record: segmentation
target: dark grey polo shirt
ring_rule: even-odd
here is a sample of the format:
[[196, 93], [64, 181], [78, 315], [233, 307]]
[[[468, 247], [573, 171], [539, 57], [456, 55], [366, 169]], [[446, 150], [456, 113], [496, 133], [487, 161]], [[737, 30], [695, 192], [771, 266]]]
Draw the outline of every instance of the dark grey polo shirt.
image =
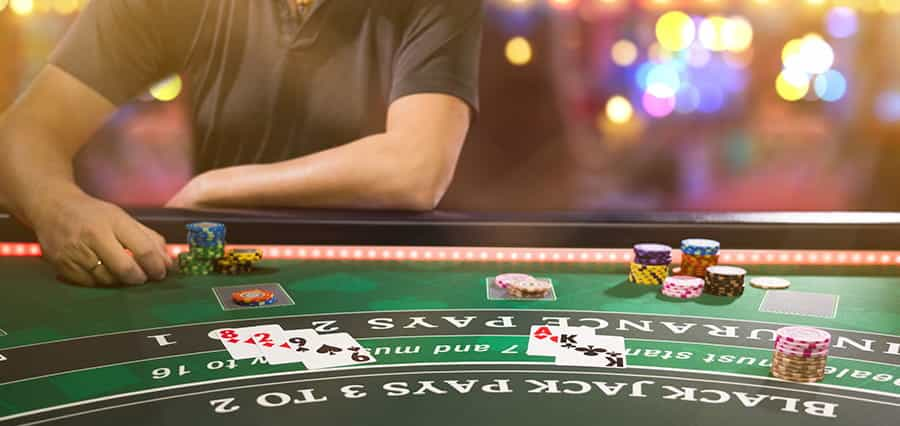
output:
[[52, 56], [50, 61], [118, 105], [127, 101], [167, 75], [179, 72], [189, 88], [198, 172], [239, 164], [276, 162], [320, 151], [384, 131], [387, 109], [393, 100], [416, 93], [444, 93], [460, 98], [477, 111], [478, 103], [477, 77], [483, 9], [480, 0], [317, 0], [307, 20], [299, 14], [294, 0], [92, 0]]

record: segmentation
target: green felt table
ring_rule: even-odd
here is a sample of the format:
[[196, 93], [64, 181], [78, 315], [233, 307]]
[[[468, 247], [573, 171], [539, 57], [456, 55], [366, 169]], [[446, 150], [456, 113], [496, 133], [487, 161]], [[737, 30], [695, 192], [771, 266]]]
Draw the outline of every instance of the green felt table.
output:
[[[674, 300], [660, 296], [656, 288], [625, 282], [626, 264], [593, 265], [556, 263], [266, 260], [258, 271], [244, 276], [175, 277], [147, 286], [123, 289], [89, 289], [62, 285], [38, 258], [0, 258], [4, 282], [0, 345], [0, 424], [117, 424], [181, 424], [179, 419], [191, 419], [191, 424], [287, 424], [302, 419], [345, 424], [460, 424], [515, 423], [710, 424], [885, 424], [899, 412], [900, 278], [893, 267], [748, 266], [752, 274], [776, 274], [792, 280], [791, 291], [837, 294], [840, 302], [834, 319], [761, 312], [759, 307], [765, 291], [749, 287], [740, 299], [705, 296], [695, 300]], [[348, 331], [378, 357], [375, 365], [320, 371], [305, 371], [301, 365], [267, 366], [261, 359], [233, 361], [220, 344], [207, 336], [212, 329], [275, 323], [287, 329], [315, 328], [320, 332]], [[528, 327], [543, 323], [596, 327], [598, 333], [626, 336], [629, 368], [618, 370], [554, 366], [553, 358], [526, 356]], [[810, 325], [829, 330], [835, 338], [825, 380], [817, 384], [789, 384], [769, 376], [773, 329], [786, 324]], [[487, 300], [486, 280], [510, 269], [553, 279], [557, 300]], [[294, 301], [293, 305], [232, 311], [223, 310], [212, 288], [278, 282]]]
[[[62, 284], [41, 257], [33, 233], [0, 213], [0, 425], [296, 425], [545, 425], [592, 424], [633, 425], [895, 425], [900, 402], [900, 215], [879, 213], [681, 214], [620, 214], [476, 215], [447, 212], [419, 214], [305, 211], [277, 212], [188, 212], [150, 210], [131, 213], [167, 238], [172, 254], [183, 248], [185, 223], [211, 219], [228, 224], [228, 243], [265, 248], [266, 258], [253, 273], [239, 276], [171, 277], [162, 282], [131, 288], [83, 288]], [[808, 316], [764, 309], [763, 300], [779, 293], [748, 287], [739, 299], [706, 295], [690, 301], [662, 297], [656, 288], [626, 282], [628, 248], [636, 242], [653, 241], [676, 245], [680, 239], [697, 236], [723, 241], [723, 262], [744, 266], [752, 276], [777, 275], [791, 280], [790, 292], [832, 295], [838, 303], [830, 315]], [[287, 330], [314, 329], [319, 333], [348, 332], [373, 353], [377, 363], [308, 371], [300, 364], [268, 365], [263, 358], [233, 360], [214, 335], [216, 329], [276, 324]], [[553, 358], [526, 355], [529, 327], [540, 324], [592, 327], [598, 334], [624, 336], [627, 348], [627, 369], [556, 366]], [[769, 375], [775, 330], [786, 325], [807, 325], [827, 330], [833, 336], [825, 378], [819, 383], [788, 383]], [[550, 279], [555, 289], [551, 300], [493, 300], [490, 279], [502, 272], [523, 272]], [[231, 310], [221, 296], [231, 289], [266, 285], [282, 290], [277, 306]]]

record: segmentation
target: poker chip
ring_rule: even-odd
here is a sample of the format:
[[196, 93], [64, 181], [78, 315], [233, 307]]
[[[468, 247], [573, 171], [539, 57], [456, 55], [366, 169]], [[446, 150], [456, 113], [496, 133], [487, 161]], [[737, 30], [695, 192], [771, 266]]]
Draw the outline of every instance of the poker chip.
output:
[[720, 243], [717, 241], [708, 239], [693, 238], [689, 239], [686, 239], [681, 242], [681, 251], [685, 254], [695, 256], [709, 256], [718, 254], [720, 247]]
[[519, 277], [520, 279], [509, 281], [507, 286], [505, 289], [510, 296], [518, 298], [542, 298], [548, 295], [552, 288], [552, 285], [549, 280], [539, 279], [530, 276], [526, 276], [531, 278]]
[[262, 261], [263, 257], [263, 252], [261, 249], [251, 248], [241, 248], [239, 249], [234, 249], [228, 250], [224, 257], [226, 257], [239, 262], [249, 262], [254, 263]]
[[739, 267], [719, 265], [707, 267], [707, 273], [731, 277], [742, 277], [746, 275], [747, 271]]
[[505, 273], [499, 275], [494, 278], [494, 283], [497, 287], [505, 289], [516, 283], [523, 283], [533, 281], [537, 279], [532, 276], [527, 274], [517, 273]]
[[237, 304], [243, 306], [261, 306], [271, 304], [276, 301], [276, 297], [274, 293], [267, 290], [257, 288], [253, 289], [243, 290], [232, 293], [232, 300]]
[[784, 327], [776, 330], [776, 339], [780, 339], [788, 342], [802, 344], [828, 344], [831, 340], [831, 335], [826, 331], [812, 327], [802, 326], [791, 326], [789, 327]]
[[703, 279], [691, 276], [675, 275], [665, 279], [664, 283], [661, 289], [662, 294], [669, 297], [685, 299], [692, 299], [700, 297], [703, 293], [705, 283]]
[[828, 332], [811, 327], [799, 326], [779, 328], [776, 332], [775, 345], [772, 358], [771, 374], [774, 377], [789, 381], [811, 383], [824, 379], [831, 336]]
[[776, 277], [756, 277], [750, 280], [750, 285], [756, 288], [763, 289], [785, 289], [789, 287], [791, 283], [787, 279]]
[[704, 288], [704, 293], [716, 296], [733, 297], [738, 297], [744, 294], [744, 278], [748, 271], [738, 267], [719, 265], [707, 267]]
[[630, 282], [641, 285], [646, 285], [659, 286], [663, 284], [668, 275], [668, 265], [648, 265], [631, 262], [628, 278]]
[[224, 245], [226, 237], [226, 228], [224, 224], [211, 222], [199, 222], [186, 225], [187, 231], [187, 241], [189, 246], [198, 247], [207, 247], [220, 245]]
[[641, 243], [633, 246], [634, 254], [634, 262], [639, 264], [648, 265], [669, 265], [672, 260], [671, 254], [672, 248], [666, 245], [653, 243]]
[[199, 258], [188, 252], [178, 254], [177, 262], [180, 272], [185, 275], [192, 276], [204, 276], [212, 274], [215, 269], [214, 262], [208, 259]]

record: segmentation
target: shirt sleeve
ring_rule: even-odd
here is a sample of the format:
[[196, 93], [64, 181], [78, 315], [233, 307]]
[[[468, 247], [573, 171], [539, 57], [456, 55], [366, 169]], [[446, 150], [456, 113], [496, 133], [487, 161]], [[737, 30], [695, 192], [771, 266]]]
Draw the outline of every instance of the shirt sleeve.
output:
[[68, 73], [117, 105], [127, 102], [156, 82], [175, 70], [164, 60], [166, 53], [161, 33], [167, 22], [163, 13], [165, 9], [161, 0], [91, 0], [51, 55], [50, 62]]
[[409, 95], [423, 93], [440, 93], [454, 96], [464, 101], [477, 113], [479, 107], [478, 90], [478, 79], [482, 34], [483, 8], [481, 0], [413, 0], [412, 11], [400, 50], [396, 56], [390, 102]]

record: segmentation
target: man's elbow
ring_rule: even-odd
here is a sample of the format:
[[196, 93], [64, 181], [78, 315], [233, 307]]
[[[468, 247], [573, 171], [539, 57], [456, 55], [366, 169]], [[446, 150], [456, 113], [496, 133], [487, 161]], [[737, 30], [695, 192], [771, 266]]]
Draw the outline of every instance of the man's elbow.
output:
[[406, 205], [404, 209], [419, 212], [428, 212], [436, 209], [446, 192], [446, 188], [439, 188], [434, 187], [430, 188], [421, 188], [413, 190], [405, 201]]
[[395, 191], [394, 203], [396, 208], [403, 210], [426, 212], [436, 209], [446, 193], [453, 178], [452, 170], [447, 173], [435, 171], [441, 167], [431, 167], [430, 169], [424, 170], [418, 168], [404, 174], [404, 183], [400, 185], [399, 191]]

